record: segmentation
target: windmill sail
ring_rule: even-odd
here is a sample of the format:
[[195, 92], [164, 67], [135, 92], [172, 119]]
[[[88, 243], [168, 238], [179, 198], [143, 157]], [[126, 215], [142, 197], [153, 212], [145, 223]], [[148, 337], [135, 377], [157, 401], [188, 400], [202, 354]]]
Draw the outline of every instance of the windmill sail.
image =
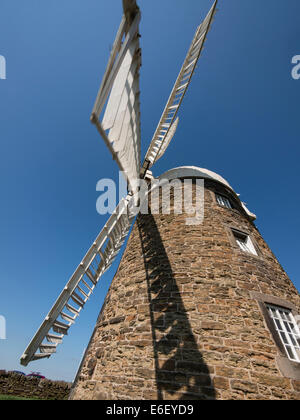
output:
[[[141, 15], [135, 0], [123, 0], [124, 14], [112, 50], [105, 74], [98, 93], [91, 117], [91, 121], [95, 124], [99, 132], [104, 140], [119, 168], [126, 176], [129, 186], [129, 190], [133, 191], [136, 185], [135, 180], [139, 179], [141, 157], [140, 159], [141, 140], [140, 117], [140, 103], [139, 72], [141, 64], [141, 52], [139, 44], [139, 24]], [[101, 122], [99, 121], [100, 115], [106, 103], [107, 105]]]
[[174, 125], [177, 114], [185, 94], [191, 81], [192, 76], [203, 48], [204, 43], [216, 10], [217, 0], [216, 0], [208, 14], [200, 26], [198, 27], [189, 50], [177, 79], [167, 103], [146, 155], [143, 167], [144, 172], [152, 166], [162, 155], [161, 151], [165, 151], [170, 141], [170, 131], [174, 136]]
[[157, 158], [156, 156], [156, 161], [161, 158], [164, 154], [166, 150], [174, 136], [178, 126], [179, 120], [178, 116], [175, 121], [172, 124], [163, 142], [159, 148]]
[[100, 278], [109, 268], [118, 254], [125, 240], [135, 216], [130, 210], [133, 200], [129, 195], [127, 198], [122, 200], [102, 230], [65, 287], [22, 356], [20, 361], [22, 365], [26, 366], [29, 362], [49, 357], [56, 352], [57, 345], [61, 343], [64, 336], [68, 334], [69, 329], [75, 321], [94, 290]]

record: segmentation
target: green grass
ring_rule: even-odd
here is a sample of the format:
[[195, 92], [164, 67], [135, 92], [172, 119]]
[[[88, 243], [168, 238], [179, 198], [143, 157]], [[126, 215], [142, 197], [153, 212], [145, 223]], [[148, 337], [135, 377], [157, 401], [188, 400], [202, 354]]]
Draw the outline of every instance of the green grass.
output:
[[9, 395], [1, 395], [0, 393], [0, 400], [38, 400], [38, 398], [33, 398], [35, 397], [29, 398], [19, 396]]

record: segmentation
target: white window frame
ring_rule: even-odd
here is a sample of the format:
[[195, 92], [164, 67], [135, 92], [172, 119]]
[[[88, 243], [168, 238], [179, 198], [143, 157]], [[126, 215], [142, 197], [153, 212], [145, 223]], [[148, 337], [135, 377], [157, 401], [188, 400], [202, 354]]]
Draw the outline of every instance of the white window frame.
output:
[[229, 198], [223, 195], [216, 193], [215, 194], [217, 203], [223, 207], [230, 208], [228, 209], [233, 209], [233, 207]]
[[288, 358], [294, 362], [300, 363], [300, 331], [296, 321], [291, 310], [278, 306], [271, 304], [266, 304], [268, 311], [269, 315], [273, 322], [277, 332], [283, 345]]
[[236, 242], [240, 249], [244, 252], [252, 254], [258, 256], [258, 254], [254, 245], [249, 235], [235, 229], [231, 229], [234, 236]]

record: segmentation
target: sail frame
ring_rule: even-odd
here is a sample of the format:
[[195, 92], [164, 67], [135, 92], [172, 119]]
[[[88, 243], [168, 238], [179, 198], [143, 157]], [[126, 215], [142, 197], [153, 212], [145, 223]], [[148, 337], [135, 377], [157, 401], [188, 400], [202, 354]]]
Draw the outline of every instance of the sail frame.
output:
[[162, 155], [160, 153], [162, 147], [165, 152], [168, 145], [164, 148], [164, 144], [166, 141], [170, 142], [169, 135], [170, 130], [174, 127], [174, 123], [183, 100], [190, 83], [199, 59], [203, 49], [204, 44], [214, 16], [216, 12], [216, 8], [218, 0], [215, 1], [209, 12], [203, 21], [197, 29], [185, 59], [173, 88], [153, 136], [149, 147], [145, 156], [142, 170], [144, 175]]
[[68, 330], [72, 326], [103, 275], [110, 267], [121, 249], [129, 232], [136, 215], [130, 210], [134, 204], [133, 197], [129, 195], [121, 201], [99, 234], [64, 288], [29, 344], [21, 357], [20, 363], [26, 367], [31, 361], [48, 358], [56, 352], [57, 345], [61, 343], [65, 335], [68, 335]]
[[[91, 115], [91, 120], [95, 125], [97, 129], [117, 164], [119, 168], [125, 175], [128, 185], [129, 191], [135, 192], [136, 180], [139, 179], [141, 162], [141, 158], [140, 154], [141, 148], [140, 104], [139, 72], [141, 65], [141, 51], [139, 43], [139, 25], [141, 17], [140, 11], [134, 0], [123, 0], [124, 13], [111, 53], [108, 63]], [[106, 108], [101, 122], [99, 119], [102, 112], [106, 103]], [[120, 144], [124, 145], [120, 149]]]

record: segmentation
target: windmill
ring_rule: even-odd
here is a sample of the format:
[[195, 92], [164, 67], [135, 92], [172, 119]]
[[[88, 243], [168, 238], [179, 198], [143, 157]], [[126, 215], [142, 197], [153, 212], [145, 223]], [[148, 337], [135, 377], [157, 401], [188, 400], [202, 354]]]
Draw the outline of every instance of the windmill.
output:
[[[128, 196], [122, 199], [66, 285], [25, 351], [21, 358], [21, 364], [26, 366], [33, 361], [48, 358], [56, 352], [57, 347], [68, 333], [104, 273], [108, 270], [119, 253], [129, 232], [136, 215], [132, 210], [135, 200], [137, 188], [137, 179], [146, 177], [152, 167], [165, 153], [176, 131], [178, 124], [178, 112], [193, 75], [216, 10], [217, 0], [213, 4], [207, 16], [197, 29], [183, 64], [156, 129], [149, 147], [141, 165], [141, 147], [139, 73], [141, 65], [141, 51], [139, 43], [139, 26], [141, 14], [135, 0], [123, 0], [124, 13], [111, 52], [107, 67], [91, 115], [91, 122], [95, 125], [128, 184]], [[100, 117], [105, 107], [104, 114], [100, 122]]]

